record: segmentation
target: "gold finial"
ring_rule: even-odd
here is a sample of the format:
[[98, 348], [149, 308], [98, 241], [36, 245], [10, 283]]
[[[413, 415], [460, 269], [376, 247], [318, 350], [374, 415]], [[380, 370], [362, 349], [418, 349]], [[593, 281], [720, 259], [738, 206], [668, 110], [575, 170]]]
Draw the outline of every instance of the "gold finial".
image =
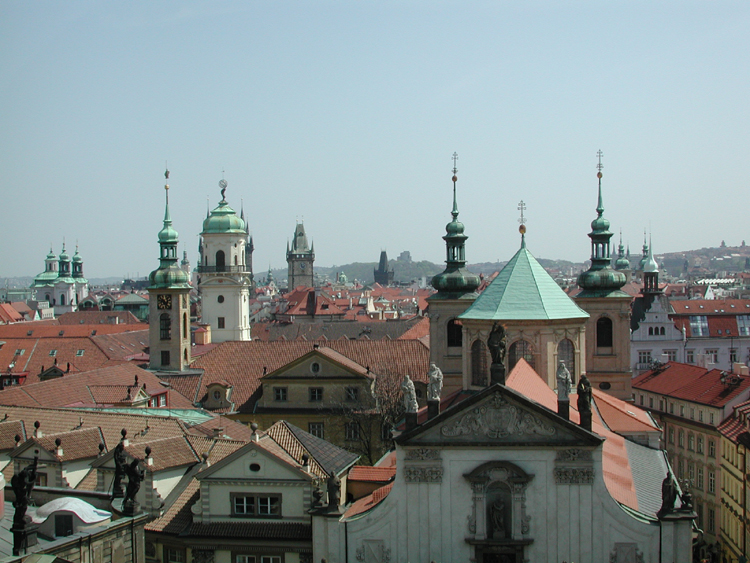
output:
[[166, 182], [165, 183], [165, 190], [168, 190], [169, 188], [168, 182], [170, 173], [169, 169], [166, 166], [166, 161], [165, 164], [165, 174], [164, 174]]

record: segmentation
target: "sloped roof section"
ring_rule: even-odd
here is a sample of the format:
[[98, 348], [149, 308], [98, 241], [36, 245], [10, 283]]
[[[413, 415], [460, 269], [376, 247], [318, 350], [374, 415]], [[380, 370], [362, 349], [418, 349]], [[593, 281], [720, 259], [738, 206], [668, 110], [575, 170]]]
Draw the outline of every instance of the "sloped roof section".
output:
[[524, 244], [487, 288], [479, 296], [474, 302], [459, 318], [464, 319], [498, 320], [544, 320], [567, 319], [586, 319], [589, 315], [575, 304], [555, 282], [527, 249]]
[[288, 432], [295, 437], [298, 442], [322, 468], [328, 474], [338, 474], [343, 470], [354, 464], [360, 457], [327, 441], [317, 437], [285, 421], [279, 421], [268, 429], [267, 433], [288, 452], [296, 459], [298, 455], [301, 461], [301, 452], [295, 452], [295, 445], [283, 436]]

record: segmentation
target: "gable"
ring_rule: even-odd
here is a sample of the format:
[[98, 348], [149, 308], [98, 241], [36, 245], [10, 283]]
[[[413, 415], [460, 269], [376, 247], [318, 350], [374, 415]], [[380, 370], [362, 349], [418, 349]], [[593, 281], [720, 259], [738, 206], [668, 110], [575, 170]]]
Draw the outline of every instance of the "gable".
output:
[[315, 351], [286, 365], [263, 377], [263, 381], [289, 379], [303, 379], [308, 380], [312, 378], [329, 379], [368, 379], [364, 368], [340, 354], [330, 351], [340, 357], [340, 362]]
[[208, 469], [201, 472], [198, 476], [200, 481], [247, 480], [254, 480], [258, 479], [269, 480], [305, 480], [306, 477], [311, 478], [295, 467], [273, 455], [257, 445], [250, 443]]
[[460, 446], [489, 446], [528, 447], [555, 446], [567, 447], [574, 446], [595, 446], [600, 444], [602, 439], [526, 398], [503, 385], [495, 385], [471, 399], [467, 400], [405, 435], [399, 441], [402, 446], [419, 445], [434, 445], [443, 447]]

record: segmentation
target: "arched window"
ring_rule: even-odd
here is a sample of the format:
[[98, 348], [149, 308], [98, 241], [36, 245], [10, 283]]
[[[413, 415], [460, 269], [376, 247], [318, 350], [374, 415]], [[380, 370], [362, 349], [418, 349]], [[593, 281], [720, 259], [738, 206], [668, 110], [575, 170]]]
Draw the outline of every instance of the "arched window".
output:
[[162, 313], [160, 317], [160, 340], [167, 340], [171, 339], [171, 321], [170, 317], [168, 313]]
[[60, 303], [61, 305], [65, 305], [66, 303], [65, 295], [63, 294], [61, 294], [60, 299]]
[[665, 327], [660, 327], [659, 334], [661, 335], [665, 335]]
[[649, 327], [649, 336], [654, 335], [654, 327]]
[[563, 362], [570, 373], [574, 383], [576, 379], [575, 374], [575, 348], [573, 342], [568, 339], [562, 339], [558, 345], [558, 360]]
[[215, 256], [216, 260], [216, 263], [217, 271], [222, 271], [222, 270], [225, 266], [225, 254], [222, 250], [218, 250], [220, 251], [217, 251]]
[[187, 340], [188, 334], [188, 329], [187, 314], [183, 312], [183, 338]]
[[238, 264], [238, 257], [236, 254], [234, 257], [234, 265], [237, 266]]
[[508, 355], [509, 363], [508, 368], [510, 372], [516, 364], [521, 358], [525, 359], [534, 369], [534, 361], [533, 348], [532, 344], [524, 340], [518, 340], [510, 346]]
[[455, 319], [451, 319], [447, 324], [447, 347], [462, 347], [462, 327], [457, 323]]
[[477, 340], [472, 344], [471, 351], [471, 363], [472, 385], [483, 386], [487, 385], [488, 378], [487, 359], [487, 349], [485, 344], [481, 340]]
[[596, 342], [597, 348], [611, 348], [613, 345], [613, 327], [612, 320], [607, 317], [601, 317], [597, 320], [596, 329]]

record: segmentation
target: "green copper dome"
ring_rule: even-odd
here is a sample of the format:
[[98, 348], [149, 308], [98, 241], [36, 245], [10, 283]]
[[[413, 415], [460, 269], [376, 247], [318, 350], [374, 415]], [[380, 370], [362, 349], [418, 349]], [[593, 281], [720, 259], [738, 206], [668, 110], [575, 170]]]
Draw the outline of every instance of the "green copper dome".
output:
[[[163, 226], [158, 235], [160, 248], [160, 267], [149, 274], [150, 289], [171, 289], [189, 288], [189, 275], [177, 265], [177, 256], [178, 234], [172, 227], [172, 222], [169, 210], [168, 195], [169, 186], [165, 184], [165, 212]], [[168, 170], [164, 177], [169, 178]]]
[[50, 252], [49, 253], [46, 257], [47, 260], [56, 260], [57, 258], [57, 257], [54, 253], [52, 248], [50, 248]]
[[63, 261], [65, 262], [70, 261], [70, 257], [66, 251], [65, 249], [65, 245], [63, 245], [63, 248], [61, 253], [59, 256], [59, 261]]
[[448, 236], [463, 235], [464, 231], [464, 225], [460, 221], [454, 220], [446, 225], [446, 232]]
[[621, 254], [619, 258], [616, 260], [615, 265], [615, 269], [619, 271], [622, 270], [626, 270], [630, 269], [630, 265], [629, 261], [625, 256]]
[[180, 288], [189, 287], [188, 280], [189, 282], [188, 274], [175, 264], [165, 268], [160, 268], [150, 273], [149, 277], [150, 287], [155, 289], [160, 288]]
[[203, 222], [203, 232], [200, 234], [218, 234], [231, 233], [246, 234], [246, 228], [245, 221], [236, 215], [236, 212], [229, 206], [224, 198], [219, 204]]
[[78, 263], [82, 262], [82, 258], [79, 253], [77, 249], [76, 250], [76, 251], [72, 259], [72, 260], [74, 263]]

